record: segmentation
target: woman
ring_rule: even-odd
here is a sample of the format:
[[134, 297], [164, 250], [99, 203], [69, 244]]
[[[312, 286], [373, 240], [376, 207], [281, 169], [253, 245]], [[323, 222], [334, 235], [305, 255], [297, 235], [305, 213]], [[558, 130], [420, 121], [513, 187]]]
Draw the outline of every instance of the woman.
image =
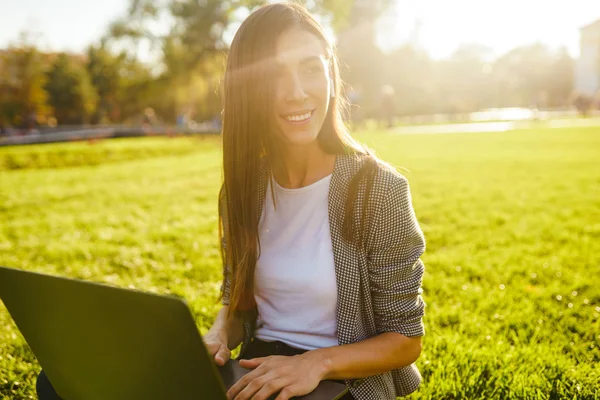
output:
[[[422, 380], [414, 363], [420, 355], [424, 304], [420, 296], [423, 267], [420, 259], [425, 247], [423, 236], [415, 218], [407, 180], [350, 138], [341, 120], [340, 83], [337, 61], [332, 48], [319, 24], [299, 5], [277, 3], [261, 7], [245, 20], [232, 42], [226, 71], [223, 131], [224, 183], [220, 196], [224, 273], [221, 301], [224, 305], [204, 340], [218, 365], [223, 365], [231, 356], [230, 350], [241, 344], [240, 365], [253, 370], [228, 390], [228, 398], [262, 400], [278, 392], [277, 400], [304, 395], [314, 390], [321, 380], [341, 380], [350, 387], [346, 399], [367, 400], [391, 399], [414, 392]], [[57, 398], [43, 372], [38, 379], [38, 391], [44, 399]]]
[[228, 390], [228, 398], [262, 400], [279, 391], [278, 400], [311, 393], [322, 379], [344, 380], [350, 388], [348, 397], [359, 400], [392, 399], [414, 392], [422, 380], [414, 363], [420, 355], [424, 304], [419, 293], [424, 269], [420, 259], [425, 247], [423, 236], [415, 218], [407, 180], [350, 138], [341, 120], [340, 83], [337, 61], [332, 47], [318, 23], [299, 5], [277, 3], [264, 6], [250, 15], [240, 27], [230, 48], [224, 84], [223, 134], [224, 182], [220, 197], [224, 270], [222, 301], [224, 305], [204, 339], [218, 366], [230, 359], [230, 350], [241, 344], [240, 365], [253, 370]]

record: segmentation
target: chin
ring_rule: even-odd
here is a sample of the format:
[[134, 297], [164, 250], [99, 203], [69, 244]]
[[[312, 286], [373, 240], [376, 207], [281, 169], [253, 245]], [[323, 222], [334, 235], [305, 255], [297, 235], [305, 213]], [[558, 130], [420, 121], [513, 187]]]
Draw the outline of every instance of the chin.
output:
[[310, 132], [291, 132], [289, 133], [285, 132], [284, 136], [288, 144], [294, 146], [302, 146], [309, 145], [317, 141], [318, 133]]

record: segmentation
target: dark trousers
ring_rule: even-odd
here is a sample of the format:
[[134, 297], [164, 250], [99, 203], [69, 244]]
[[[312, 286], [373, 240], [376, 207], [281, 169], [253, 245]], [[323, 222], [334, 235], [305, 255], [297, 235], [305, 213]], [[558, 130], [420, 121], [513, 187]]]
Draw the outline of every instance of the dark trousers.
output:
[[[305, 350], [292, 347], [282, 342], [267, 342], [256, 339], [252, 339], [254, 340], [249, 344], [244, 353], [240, 358], [244, 359], [248, 359], [273, 355], [278, 355], [289, 356], [298, 355], [307, 351]], [[37, 380], [36, 389], [39, 400], [63, 400], [55, 391], [47, 377], [43, 371], [41, 371]], [[349, 392], [340, 400], [355, 400]]]

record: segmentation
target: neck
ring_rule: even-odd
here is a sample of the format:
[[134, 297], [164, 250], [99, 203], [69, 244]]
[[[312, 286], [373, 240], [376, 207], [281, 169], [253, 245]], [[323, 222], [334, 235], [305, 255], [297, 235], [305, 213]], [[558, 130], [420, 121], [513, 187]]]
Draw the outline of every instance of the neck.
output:
[[291, 146], [286, 148], [281, 155], [281, 162], [274, 166], [273, 171], [274, 178], [282, 187], [289, 188], [297, 188], [309, 185], [323, 178], [332, 173], [335, 161], [335, 155], [325, 153], [318, 144], [317, 141], [304, 146]]

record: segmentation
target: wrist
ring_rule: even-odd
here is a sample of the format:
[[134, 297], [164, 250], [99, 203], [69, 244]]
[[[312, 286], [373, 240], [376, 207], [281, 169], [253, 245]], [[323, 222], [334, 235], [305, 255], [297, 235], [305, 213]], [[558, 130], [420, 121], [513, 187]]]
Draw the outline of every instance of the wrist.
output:
[[332, 378], [333, 372], [333, 362], [330, 356], [330, 353], [327, 348], [321, 348], [323, 349], [318, 349], [304, 353], [308, 356], [312, 358], [311, 364], [315, 365], [315, 369], [319, 374], [320, 380], [327, 380]]
[[217, 325], [213, 325], [209, 330], [205, 336], [209, 336], [224, 342], [227, 343], [228, 337], [226, 329], [224, 327]]

